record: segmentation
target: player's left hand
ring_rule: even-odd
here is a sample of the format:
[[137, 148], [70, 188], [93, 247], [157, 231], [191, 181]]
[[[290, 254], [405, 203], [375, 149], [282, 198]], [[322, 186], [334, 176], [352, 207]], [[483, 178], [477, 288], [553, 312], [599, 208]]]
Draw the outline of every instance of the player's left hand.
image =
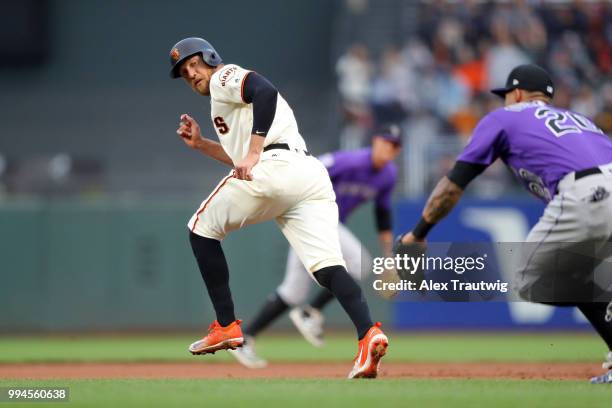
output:
[[259, 155], [253, 154], [246, 154], [248, 155], [238, 162], [235, 166], [235, 177], [241, 180], [253, 181], [252, 168], [259, 162]]

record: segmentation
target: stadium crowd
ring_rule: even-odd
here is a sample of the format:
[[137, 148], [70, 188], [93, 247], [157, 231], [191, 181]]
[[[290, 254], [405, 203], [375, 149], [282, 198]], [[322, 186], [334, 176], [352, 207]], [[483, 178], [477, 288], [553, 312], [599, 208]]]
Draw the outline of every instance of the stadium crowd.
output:
[[[612, 4], [608, 2], [490, 2], [468, 1], [456, 2], [432, 1], [419, 4], [416, 35], [390, 43], [375, 57], [363, 44], [354, 43], [337, 61], [336, 69], [344, 122], [341, 138], [341, 148], [354, 148], [364, 144], [370, 132], [379, 124], [391, 122], [402, 123], [409, 141], [408, 148], [418, 139], [430, 147], [423, 162], [427, 168], [422, 185], [425, 189], [452, 165], [454, 155], [466, 142], [479, 119], [502, 102], [488, 92], [490, 88], [503, 84], [509, 71], [516, 65], [531, 62], [539, 64], [551, 72], [556, 86], [554, 103], [590, 117], [609, 135], [612, 131], [612, 14]], [[493, 195], [507, 191], [511, 178], [500, 166], [494, 166], [490, 173], [499, 187], [499, 177], [509, 182], [494, 191], [487, 187], [481, 192]], [[455, 146], [449, 150], [438, 146]]]

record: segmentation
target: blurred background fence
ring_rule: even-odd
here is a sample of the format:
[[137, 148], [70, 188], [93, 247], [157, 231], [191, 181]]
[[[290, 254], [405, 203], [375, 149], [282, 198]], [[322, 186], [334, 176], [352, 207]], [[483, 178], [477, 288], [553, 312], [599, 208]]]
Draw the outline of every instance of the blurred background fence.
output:
[[[0, 239], [3, 283], [0, 287], [0, 332], [23, 331], [84, 330], [89, 331], [186, 329], [200, 327], [215, 319], [189, 245], [185, 224], [193, 205], [173, 202], [159, 203], [105, 201], [81, 202], [57, 200], [53, 202], [18, 202], [3, 205], [0, 216], [3, 233]], [[256, 309], [283, 279], [288, 244], [274, 223], [268, 223], [248, 227], [223, 241], [231, 273], [231, 286], [238, 313], [244, 319], [254, 316]], [[369, 246], [375, 243], [374, 229], [368, 208], [362, 210], [350, 224]], [[392, 306], [370, 293], [377, 316], [389, 320]], [[346, 316], [335, 304], [327, 318], [331, 325], [346, 326]]]
[[[228, 169], [187, 149], [174, 133], [180, 113], [187, 112], [199, 120], [206, 135], [214, 138], [207, 101], [168, 76], [168, 51], [179, 38], [195, 35], [207, 38], [226, 60], [258, 71], [272, 80], [292, 106], [310, 151], [319, 154], [340, 148], [356, 148], [367, 144], [371, 133], [381, 124], [397, 121], [405, 130], [405, 150], [399, 162], [401, 182], [395, 194], [397, 229], [408, 228], [416, 218], [425, 193], [450, 166], [481, 116], [500, 104], [485, 91], [503, 82], [511, 66], [532, 60], [550, 69], [557, 85], [556, 104], [590, 116], [609, 134], [612, 127], [612, 3], [604, 1], [472, 1], [330, 0], [290, 1], [150, 1], [6, 0], [0, 3], [0, 234], [0, 330], [183, 328], [197, 326], [210, 320], [210, 309], [186, 239], [185, 223], [195, 208]], [[235, 297], [240, 310], [252, 310], [281, 279], [287, 245], [272, 223], [253, 227], [229, 238], [226, 243]], [[475, 207], [504, 206], [522, 213], [529, 226], [542, 206], [526, 197], [498, 162], [467, 190]], [[401, 327], [421, 327], [401, 305], [376, 300], [375, 310]], [[376, 255], [377, 247], [369, 209], [361, 210], [349, 223]], [[444, 327], [452, 326], [444, 305], [417, 312]], [[471, 228], [458, 214], [454, 226], [437, 239], [458, 240]], [[347, 323], [337, 308], [331, 315], [331, 323]], [[572, 328], [581, 321], [571, 316], [562, 321]], [[498, 239], [490, 230], [477, 239]]]

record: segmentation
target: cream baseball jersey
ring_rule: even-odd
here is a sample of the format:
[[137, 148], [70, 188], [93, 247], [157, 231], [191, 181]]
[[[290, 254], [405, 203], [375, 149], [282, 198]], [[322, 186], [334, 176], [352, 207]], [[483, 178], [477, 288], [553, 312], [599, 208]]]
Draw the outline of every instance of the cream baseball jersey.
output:
[[[213, 74], [210, 83], [211, 109], [211, 118], [221, 144], [234, 163], [236, 163], [246, 156], [249, 147], [253, 123], [253, 105], [245, 102], [243, 98], [244, 82], [251, 71], [246, 70], [235, 64], [227, 64]], [[279, 92], [277, 99], [277, 104], [273, 123], [267, 134], [264, 146], [275, 143], [286, 143], [292, 148], [306, 150], [305, 142], [299, 132], [296, 120], [292, 110]]]

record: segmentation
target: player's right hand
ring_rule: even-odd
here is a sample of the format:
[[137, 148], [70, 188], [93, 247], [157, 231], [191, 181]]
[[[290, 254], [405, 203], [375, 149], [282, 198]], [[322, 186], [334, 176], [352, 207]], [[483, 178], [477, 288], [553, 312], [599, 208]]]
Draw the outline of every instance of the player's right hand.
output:
[[179, 127], [176, 132], [181, 137], [185, 144], [192, 148], [197, 149], [202, 139], [200, 128], [199, 124], [192, 118], [186, 114], [182, 114], [180, 118], [180, 122]]

